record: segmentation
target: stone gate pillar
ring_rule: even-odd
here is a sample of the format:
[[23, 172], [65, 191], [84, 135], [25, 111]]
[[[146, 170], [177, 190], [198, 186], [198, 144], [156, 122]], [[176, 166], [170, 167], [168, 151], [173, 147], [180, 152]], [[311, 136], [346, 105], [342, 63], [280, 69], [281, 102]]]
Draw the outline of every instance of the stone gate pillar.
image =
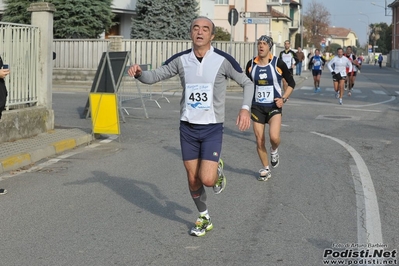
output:
[[53, 14], [56, 10], [54, 5], [50, 3], [44, 2], [37, 2], [31, 4], [27, 10], [32, 12], [31, 17], [31, 24], [39, 28], [40, 30], [39, 53], [38, 90], [38, 106], [46, 106], [49, 110], [52, 109], [52, 85], [53, 63]]

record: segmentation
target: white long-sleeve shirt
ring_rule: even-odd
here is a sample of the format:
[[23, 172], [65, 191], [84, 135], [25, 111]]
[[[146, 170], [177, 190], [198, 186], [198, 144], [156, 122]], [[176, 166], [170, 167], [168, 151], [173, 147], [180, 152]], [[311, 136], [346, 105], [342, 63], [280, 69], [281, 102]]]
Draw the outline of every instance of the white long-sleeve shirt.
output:
[[340, 57], [339, 56], [335, 56], [332, 60], [329, 61], [327, 65], [330, 72], [341, 73], [339, 74], [343, 77], [346, 77], [347, 75], [347, 69], [348, 67], [348, 72], [352, 72], [352, 64], [348, 58], [344, 56]]
[[143, 71], [138, 80], [146, 84], [152, 84], [172, 77], [178, 74], [180, 78], [183, 91], [180, 103], [180, 120], [195, 124], [202, 124], [223, 123], [225, 118], [225, 100], [228, 77], [237, 82], [244, 90], [242, 108], [249, 110], [251, 107], [254, 90], [252, 81], [247, 77], [238, 63], [232, 56], [213, 47], [211, 47], [200, 62], [194, 53], [192, 48], [174, 55], [166, 61], [164, 65], [154, 70], [147, 71]]

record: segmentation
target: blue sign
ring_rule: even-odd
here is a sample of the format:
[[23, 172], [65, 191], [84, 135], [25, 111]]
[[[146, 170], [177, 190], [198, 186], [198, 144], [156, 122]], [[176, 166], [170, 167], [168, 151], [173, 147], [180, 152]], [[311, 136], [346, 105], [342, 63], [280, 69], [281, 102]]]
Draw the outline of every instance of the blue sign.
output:
[[248, 18], [247, 21], [248, 24], [252, 24], [252, 19], [250, 18]]

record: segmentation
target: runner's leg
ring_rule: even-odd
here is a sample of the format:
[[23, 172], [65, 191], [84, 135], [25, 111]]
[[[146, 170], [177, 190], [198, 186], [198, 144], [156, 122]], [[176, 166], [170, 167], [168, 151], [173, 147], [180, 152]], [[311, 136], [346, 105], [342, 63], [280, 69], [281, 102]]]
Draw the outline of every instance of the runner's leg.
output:
[[321, 74], [318, 74], [316, 78], [317, 82], [317, 87], [320, 88], [320, 84]]
[[265, 136], [265, 124], [254, 122], [253, 125], [254, 132], [256, 140], [257, 152], [261, 161], [263, 167], [264, 166], [268, 166], [269, 164], [267, 154]]
[[277, 150], [278, 146], [279, 147], [281, 140], [280, 134], [281, 130], [282, 115], [280, 114], [276, 114], [269, 119], [269, 133], [271, 146], [272, 150]]

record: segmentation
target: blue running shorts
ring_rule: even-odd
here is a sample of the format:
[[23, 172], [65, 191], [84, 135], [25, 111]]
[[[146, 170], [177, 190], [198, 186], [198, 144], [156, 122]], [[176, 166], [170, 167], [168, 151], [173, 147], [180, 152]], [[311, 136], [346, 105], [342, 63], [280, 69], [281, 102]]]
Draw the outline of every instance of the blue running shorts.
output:
[[189, 123], [184, 121], [180, 121], [180, 141], [183, 161], [198, 159], [203, 159], [218, 162], [219, 160], [222, 146], [223, 130], [223, 123], [211, 124], [206, 125], [194, 124]]

